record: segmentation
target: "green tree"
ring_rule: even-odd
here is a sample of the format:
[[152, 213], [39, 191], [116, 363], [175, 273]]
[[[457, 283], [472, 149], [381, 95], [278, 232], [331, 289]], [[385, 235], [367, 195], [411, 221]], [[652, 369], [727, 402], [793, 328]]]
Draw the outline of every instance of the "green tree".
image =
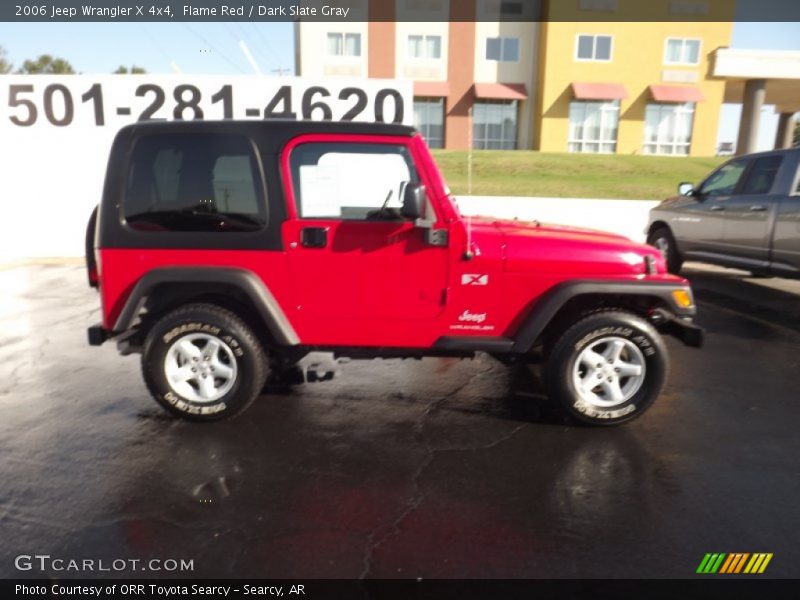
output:
[[5, 74], [10, 73], [13, 67], [6, 58], [6, 52], [4, 48], [0, 46], [0, 74]]
[[133, 65], [129, 68], [121, 64], [112, 74], [144, 74], [147, 72], [144, 68]]
[[24, 74], [74, 74], [75, 72], [73, 68], [69, 62], [61, 58], [50, 56], [52, 55], [44, 54], [33, 60], [25, 60], [21, 68], [18, 72]]

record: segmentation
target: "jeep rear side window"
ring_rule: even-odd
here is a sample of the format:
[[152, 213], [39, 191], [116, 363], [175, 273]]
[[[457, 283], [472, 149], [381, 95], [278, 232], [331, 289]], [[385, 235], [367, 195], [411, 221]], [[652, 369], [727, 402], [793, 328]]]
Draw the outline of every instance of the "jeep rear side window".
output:
[[192, 133], [142, 136], [135, 145], [129, 165], [124, 202], [124, 216], [129, 227], [141, 231], [242, 232], [259, 230], [266, 225], [267, 219], [263, 187], [254, 152], [247, 138], [240, 135]]
[[332, 143], [307, 143], [299, 145], [292, 150], [290, 159], [295, 200], [300, 218], [323, 218], [347, 220], [399, 219], [404, 187], [409, 183], [419, 183], [419, 178], [407, 148], [402, 144]]

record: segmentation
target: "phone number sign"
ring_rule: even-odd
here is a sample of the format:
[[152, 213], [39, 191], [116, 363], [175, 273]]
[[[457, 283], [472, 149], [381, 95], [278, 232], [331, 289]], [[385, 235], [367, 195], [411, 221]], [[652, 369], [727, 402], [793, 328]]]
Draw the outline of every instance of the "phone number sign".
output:
[[135, 121], [159, 120], [246, 119], [290, 119], [377, 122], [411, 124], [411, 83], [388, 80], [364, 80], [330, 79], [322, 81], [295, 78], [191, 76], [187, 77], [134, 75], [88, 76], [38, 76], [4, 76], [1, 81], [6, 90], [0, 92], [5, 99], [3, 122], [19, 127], [42, 125], [56, 127], [121, 125]]

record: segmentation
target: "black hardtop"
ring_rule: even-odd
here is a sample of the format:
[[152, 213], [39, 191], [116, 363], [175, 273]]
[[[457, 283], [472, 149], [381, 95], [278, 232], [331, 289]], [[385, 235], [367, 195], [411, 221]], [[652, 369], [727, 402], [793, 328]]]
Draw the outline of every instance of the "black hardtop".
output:
[[[282, 245], [280, 230], [281, 224], [286, 217], [286, 211], [281, 178], [280, 155], [282, 150], [291, 139], [304, 134], [342, 134], [410, 137], [416, 134], [415, 128], [396, 124], [278, 120], [229, 120], [213, 121], [198, 120], [194, 121], [151, 121], [132, 124], [120, 129], [114, 141], [108, 163], [101, 207], [99, 211], [96, 243], [98, 248], [161, 248], [280, 249]], [[266, 228], [260, 231], [229, 233], [183, 232], [173, 231], [160, 233], [136, 231], [124, 225], [122, 217], [122, 203], [126, 173], [132, 150], [138, 139], [152, 134], [186, 134], [199, 133], [236, 134], [247, 136], [256, 146], [261, 157], [267, 202], [268, 222]]]
[[277, 153], [291, 139], [300, 135], [317, 133], [324, 134], [376, 135], [411, 137], [417, 132], [413, 127], [395, 124], [352, 122], [300, 121], [288, 120], [211, 120], [175, 121], [152, 121], [138, 122], [121, 128], [118, 134], [118, 138], [131, 140], [143, 135], [185, 133], [219, 133], [238, 134], [248, 136], [256, 142], [262, 153], [270, 154]]

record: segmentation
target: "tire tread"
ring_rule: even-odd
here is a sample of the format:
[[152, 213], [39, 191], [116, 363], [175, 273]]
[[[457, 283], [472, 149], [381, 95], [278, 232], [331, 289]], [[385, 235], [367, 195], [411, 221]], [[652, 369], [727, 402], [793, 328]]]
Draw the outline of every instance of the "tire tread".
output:
[[255, 349], [257, 354], [254, 358], [255, 371], [253, 375], [257, 385], [253, 386], [254, 392], [232, 412], [224, 411], [218, 419], [211, 418], [207, 415], [193, 415], [170, 409], [173, 413], [189, 420], [201, 422], [235, 418], [249, 408], [264, 388], [268, 373], [268, 362], [263, 346], [248, 324], [234, 312], [214, 304], [206, 303], [191, 303], [180, 306], [165, 314], [155, 322], [146, 335], [141, 364], [142, 375], [149, 392], [155, 399], [160, 394], [160, 390], [156, 390], [147, 372], [146, 358], [155, 339], [152, 334], [160, 324], [168, 319], [179, 320], [182, 316], [201, 312], [210, 313], [223, 321], [229, 321], [237, 329], [240, 336]]

